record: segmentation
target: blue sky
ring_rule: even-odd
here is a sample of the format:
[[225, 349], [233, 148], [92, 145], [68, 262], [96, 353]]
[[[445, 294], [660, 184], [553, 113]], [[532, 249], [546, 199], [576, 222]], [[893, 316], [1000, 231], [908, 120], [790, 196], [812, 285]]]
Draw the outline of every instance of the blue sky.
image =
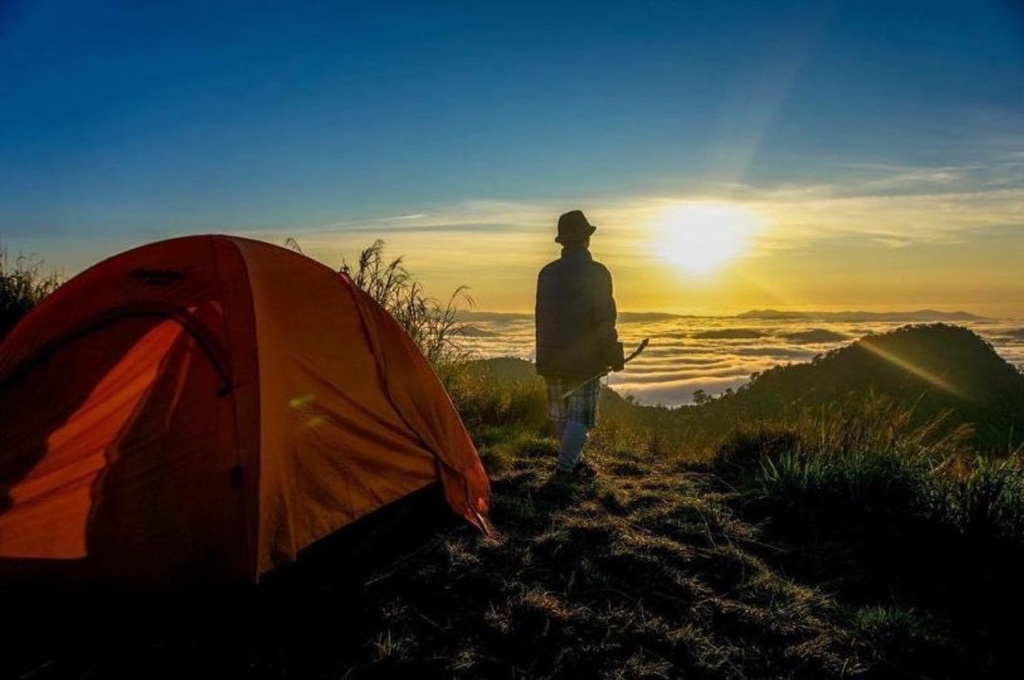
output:
[[[796, 234], [801, 192], [812, 192], [809, 202], [855, 200], [849, 218], [882, 223], [906, 212], [914, 197], [940, 195], [945, 215], [966, 210], [1004, 250], [1019, 232], [1024, 168], [1024, 15], [1012, 1], [618, 2], [601, 3], [112, 2], [0, 0], [0, 244], [33, 251], [71, 273], [121, 247], [185, 233], [224, 232], [303, 238], [328, 259], [371, 234], [410, 249], [419, 245], [401, 234], [430, 231], [434, 240], [468, 232], [517, 236], [550, 230], [559, 212], [578, 206], [594, 210], [603, 224], [642, 225], [652, 201], [740, 201], [773, 215], [781, 201], [790, 207], [775, 234]], [[888, 248], [901, 234], [933, 234], [919, 205], [913, 223], [888, 228]], [[422, 258], [419, 271], [448, 286], [443, 259]], [[525, 306], [497, 294], [488, 305], [489, 278], [481, 277], [484, 306]], [[531, 250], [511, 276], [522, 276], [545, 255]], [[479, 255], [465, 238], [448, 241], [475, 260]], [[856, 304], [854, 292], [819, 301]], [[814, 303], [795, 292], [775, 302]], [[930, 265], [934, 270], [957, 268], [956, 258]], [[1006, 283], [999, 301], [1020, 292]], [[751, 251], [772, 253], [771, 238]]]

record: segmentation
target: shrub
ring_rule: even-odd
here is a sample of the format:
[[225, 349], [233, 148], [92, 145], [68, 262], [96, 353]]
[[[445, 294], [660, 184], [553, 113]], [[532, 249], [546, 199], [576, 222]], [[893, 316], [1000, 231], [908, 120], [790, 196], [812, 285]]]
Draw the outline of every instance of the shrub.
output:
[[956, 527], [959, 531], [975, 540], [1008, 540], [1024, 544], [1024, 462], [1019, 453], [1004, 459], [975, 458], [971, 461], [956, 461], [941, 470], [937, 477], [934, 510], [939, 519]]
[[481, 433], [484, 429], [518, 431], [525, 431], [540, 434], [546, 433], [549, 426], [544, 380], [534, 374], [532, 367], [519, 366], [520, 361], [511, 359], [494, 359], [467, 364], [452, 372], [448, 391], [468, 428], [476, 433]]
[[884, 398], [870, 397], [855, 404], [847, 402], [784, 422], [737, 428], [720, 443], [711, 464], [712, 470], [744, 488], [751, 498], [774, 514], [778, 522], [796, 525], [830, 522], [840, 527], [889, 525], [927, 519], [959, 527], [966, 523], [965, 515], [1008, 515], [1001, 505], [1015, 498], [1012, 485], [1000, 476], [968, 482], [971, 476], [963, 476], [973, 455], [968, 444], [970, 429], [944, 427], [944, 415], [920, 425], [914, 423], [912, 408], [899, 408]]
[[339, 271], [349, 276], [355, 284], [370, 295], [399, 321], [434, 366], [444, 372], [465, 360], [468, 355], [461, 341], [465, 326], [456, 319], [460, 303], [473, 305], [466, 286], [456, 288], [445, 303], [426, 295], [421, 283], [405, 269], [402, 256], [386, 261], [383, 255], [384, 241], [379, 239], [361, 252], [357, 262], [353, 265], [344, 260]]
[[793, 429], [763, 423], [753, 427], [738, 427], [727, 435], [717, 448], [712, 463], [712, 470], [729, 477], [743, 477], [753, 474], [759, 474], [766, 463], [776, 462], [791, 454], [797, 454], [801, 448], [801, 438]]
[[[383, 256], [385, 241], [378, 239], [362, 251], [354, 265], [343, 259], [338, 271], [350, 277], [354, 284], [367, 293], [387, 310], [406, 330], [449, 388], [453, 370], [470, 357], [462, 342], [465, 326], [456, 319], [461, 304], [473, 305], [466, 286], [456, 288], [445, 303], [427, 295], [422, 285], [405, 267], [401, 256], [388, 261]], [[301, 248], [295, 239], [287, 238], [284, 245], [302, 253]]]
[[41, 300], [56, 289], [62, 283], [57, 273], [43, 274], [41, 262], [32, 257], [21, 255], [11, 260], [5, 248], [0, 248], [0, 340], [4, 337], [25, 314]]

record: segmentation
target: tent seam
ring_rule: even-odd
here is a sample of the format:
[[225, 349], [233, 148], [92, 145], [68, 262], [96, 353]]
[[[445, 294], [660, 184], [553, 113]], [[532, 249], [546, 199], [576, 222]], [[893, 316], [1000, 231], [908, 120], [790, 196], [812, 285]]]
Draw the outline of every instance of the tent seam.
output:
[[[243, 466], [242, 513], [246, 523], [245, 539], [248, 567], [252, 571], [247, 575], [254, 580], [258, 580], [260, 569], [259, 540], [260, 523], [259, 502], [259, 490], [261, 467], [262, 425], [255, 428], [255, 451], [248, 454], [255, 457], [254, 474], [248, 474]], [[256, 410], [258, 423], [262, 423], [261, 411], [262, 407], [258, 334], [256, 327], [255, 297], [253, 294], [248, 262], [236, 239], [225, 239], [233, 246], [242, 266], [249, 304], [249, 313], [252, 321], [254, 352]], [[215, 251], [213, 257], [220, 300], [224, 302], [224, 287], [219, 260]], [[233, 418], [236, 442], [241, 444], [239, 411], [240, 405], [238, 398], [234, 399]], [[250, 477], [254, 478], [255, 491], [248, 493], [244, 483]], [[228, 332], [225, 311], [222, 307], [222, 321], [226, 338]], [[256, 498], [256, 509], [250, 508], [252, 496]], [[234, 365], [231, 364], [232, 383], [235, 377]]]

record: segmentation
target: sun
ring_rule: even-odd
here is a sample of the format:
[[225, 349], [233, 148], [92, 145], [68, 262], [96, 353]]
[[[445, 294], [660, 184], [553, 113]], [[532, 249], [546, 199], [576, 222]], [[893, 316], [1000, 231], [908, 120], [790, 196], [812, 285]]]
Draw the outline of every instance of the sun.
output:
[[688, 203], [675, 205], [662, 211], [653, 226], [653, 247], [658, 257], [686, 273], [695, 276], [707, 276], [746, 253], [751, 246], [753, 237], [763, 226], [762, 219], [752, 211], [742, 206], [725, 203]]

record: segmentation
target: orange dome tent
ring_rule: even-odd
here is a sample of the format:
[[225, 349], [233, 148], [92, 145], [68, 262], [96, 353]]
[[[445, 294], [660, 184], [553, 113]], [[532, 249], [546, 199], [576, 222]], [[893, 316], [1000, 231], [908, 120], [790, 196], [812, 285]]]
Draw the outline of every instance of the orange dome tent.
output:
[[0, 346], [0, 559], [80, 560], [101, 573], [160, 583], [258, 580], [265, 573], [295, 558], [299, 550], [385, 505], [440, 480], [451, 509], [485, 532], [489, 486], [480, 459], [450, 400], [425, 358], [399, 323], [346, 277], [294, 251], [254, 240], [223, 236], [190, 236], [147, 245], [110, 258], [70, 280], [23, 319]]

